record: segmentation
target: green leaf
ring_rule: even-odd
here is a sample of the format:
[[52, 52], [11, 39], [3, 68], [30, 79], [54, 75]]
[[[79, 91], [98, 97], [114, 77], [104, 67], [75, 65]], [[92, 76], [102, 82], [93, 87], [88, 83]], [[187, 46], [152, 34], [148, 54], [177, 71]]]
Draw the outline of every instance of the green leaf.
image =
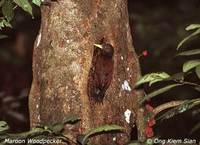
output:
[[145, 83], [149, 83], [149, 85], [153, 85], [151, 84], [162, 81], [170, 77], [170, 75], [164, 72], [159, 72], [157, 73], [150, 73], [143, 76], [136, 82], [136, 87], [140, 85]]
[[171, 118], [178, 114], [180, 114], [198, 105], [200, 105], [200, 99], [198, 98], [199, 99], [195, 99], [189, 100], [187, 102], [187, 100], [182, 104], [178, 106], [171, 109], [163, 114], [159, 117], [156, 119], [159, 120], [161, 119], [162, 120]]
[[188, 26], [186, 28], [187, 32], [188, 31], [200, 28], [200, 24], [192, 24]]
[[199, 65], [200, 65], [200, 59], [196, 59], [198, 60], [192, 60], [188, 61], [183, 64], [183, 72], [187, 72], [196, 67]]
[[25, 11], [27, 12], [32, 16], [33, 16], [32, 11], [32, 7], [29, 2], [28, 0], [14, 0], [15, 3]]
[[200, 80], [200, 65], [198, 65], [195, 69], [196, 74]]
[[40, 7], [42, 2], [40, 1], [42, 0], [32, 0], [32, 4], [33, 3], [38, 6]]
[[3, 3], [2, 8], [2, 12], [4, 16], [7, 20], [7, 21], [11, 21], [12, 20], [14, 15], [13, 6], [12, 0], [7, 0]]
[[5, 19], [4, 19], [0, 21], [0, 30], [5, 27], [12, 27], [10, 23]]
[[89, 138], [91, 135], [95, 135], [101, 133], [113, 131], [119, 131], [121, 132], [125, 129], [117, 125], [104, 125], [93, 129], [92, 129], [85, 134], [83, 135], [78, 136], [78, 139], [77, 139], [80, 144], [82, 145], [86, 145], [89, 139]]
[[9, 22], [5, 20], [4, 23], [4, 24], [6, 27], [10, 27], [11, 28], [12, 27], [10, 23]]
[[195, 50], [184, 51], [177, 54], [177, 56], [187, 56], [200, 54], [200, 49], [193, 49]]
[[200, 34], [200, 29], [197, 29], [197, 30], [185, 38], [178, 44], [177, 49], [177, 50], [187, 41], [193, 37], [199, 34]]
[[152, 84], [165, 80], [163, 79], [159, 78], [161, 79], [158, 78], [154, 80], [149, 82], [149, 86], [154, 85]]
[[7, 131], [9, 128], [8, 124], [4, 121], [0, 121], [0, 133], [3, 132]]
[[141, 105], [145, 100], [148, 100], [152, 98], [165, 92], [175, 87], [182, 85], [183, 84], [171, 84], [173, 85], [169, 85], [155, 91], [151, 93], [146, 95], [146, 97], [145, 95], [143, 99], [142, 97], [142, 100], [140, 102]]
[[80, 118], [76, 115], [69, 115], [65, 117], [63, 121], [63, 124], [71, 123], [72, 124], [80, 120]]

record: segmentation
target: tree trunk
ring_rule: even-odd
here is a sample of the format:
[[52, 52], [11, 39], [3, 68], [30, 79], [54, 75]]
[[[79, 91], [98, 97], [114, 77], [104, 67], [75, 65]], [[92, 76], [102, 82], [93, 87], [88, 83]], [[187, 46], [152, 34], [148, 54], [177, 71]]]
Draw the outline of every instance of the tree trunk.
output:
[[[53, 2], [50, 6], [44, 6], [41, 11], [42, 17], [41, 28], [35, 44], [33, 56], [33, 79], [29, 102], [31, 122], [32, 127], [39, 123], [52, 123], [59, 122], [68, 114], [77, 114], [81, 118], [81, 122], [70, 129], [75, 136], [91, 128], [106, 124], [116, 124], [126, 128], [126, 134], [109, 134], [93, 140], [93, 143], [104, 144], [117, 144], [122, 145], [130, 139], [130, 133], [135, 124], [137, 115], [137, 93], [134, 89], [134, 85], [139, 76], [140, 72], [138, 60], [133, 47], [128, 18], [127, 1], [123, 0], [61, 0], [57, 2]], [[99, 103], [91, 102], [87, 94], [87, 86], [88, 76], [91, 65], [94, 47], [93, 43], [99, 43], [102, 38], [114, 46], [114, 67], [113, 78], [104, 98], [103, 103]], [[130, 118], [126, 113], [131, 112]]]

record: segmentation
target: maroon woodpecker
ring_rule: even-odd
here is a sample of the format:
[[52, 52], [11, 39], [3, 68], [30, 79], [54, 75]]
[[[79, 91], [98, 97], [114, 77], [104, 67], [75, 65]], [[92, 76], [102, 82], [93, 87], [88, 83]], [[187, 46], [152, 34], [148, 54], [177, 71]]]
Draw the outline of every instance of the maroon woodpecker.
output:
[[106, 91], [111, 83], [113, 75], [113, 71], [114, 61], [113, 59], [114, 49], [112, 45], [108, 43], [103, 42], [102, 44], [94, 44], [94, 49], [91, 67], [89, 72], [87, 88], [87, 92], [90, 100], [97, 102], [103, 102], [103, 99], [105, 96]]

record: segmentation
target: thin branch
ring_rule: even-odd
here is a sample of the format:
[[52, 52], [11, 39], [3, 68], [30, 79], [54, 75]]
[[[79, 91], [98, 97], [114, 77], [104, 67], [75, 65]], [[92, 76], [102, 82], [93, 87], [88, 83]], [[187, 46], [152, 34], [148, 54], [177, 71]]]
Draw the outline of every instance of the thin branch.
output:
[[186, 102], [188, 100], [183, 100], [179, 101], [171, 101], [160, 105], [155, 108], [154, 108], [153, 112], [155, 116], [162, 111], [170, 108], [178, 106]]
[[189, 85], [197, 87], [200, 87], [200, 85], [192, 82], [185, 81], [173, 80], [174, 81], [177, 83], [179, 83], [183, 85]]
[[195, 83], [189, 82], [184, 81], [183, 84], [186, 85], [190, 85], [200, 87], [200, 85]]
[[14, 11], [18, 6], [19, 5], [15, 5], [13, 8]]

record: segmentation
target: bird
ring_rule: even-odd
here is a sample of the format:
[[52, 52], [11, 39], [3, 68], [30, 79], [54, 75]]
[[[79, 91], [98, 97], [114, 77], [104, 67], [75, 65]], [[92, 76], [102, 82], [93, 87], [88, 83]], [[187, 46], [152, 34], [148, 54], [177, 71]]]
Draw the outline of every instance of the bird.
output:
[[87, 87], [87, 91], [89, 98], [89, 100], [99, 103], [103, 102], [103, 100], [105, 96], [106, 91], [109, 87], [111, 83], [113, 76], [114, 61], [113, 57], [114, 53], [114, 49], [112, 45], [106, 42], [102, 42], [101, 44], [94, 44], [94, 48], [91, 66], [89, 72]]

